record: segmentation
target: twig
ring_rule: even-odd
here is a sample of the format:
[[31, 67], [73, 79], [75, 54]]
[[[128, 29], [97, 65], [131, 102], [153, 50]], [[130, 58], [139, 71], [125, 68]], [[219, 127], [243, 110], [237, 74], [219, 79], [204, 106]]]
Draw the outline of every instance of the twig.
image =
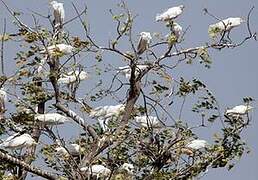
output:
[[40, 176], [47, 179], [51, 180], [55, 180], [59, 177], [46, 171], [42, 170], [39, 168], [28, 164], [23, 161], [20, 160], [12, 156], [7, 154], [0, 151], [0, 157], [1, 161], [5, 161], [9, 162], [18, 166], [20, 166], [26, 170], [27, 171]]
[[6, 33], [6, 19], [4, 19], [3, 34], [2, 33], [1, 46], [1, 58], [0, 56], [1, 60], [0, 58], [1, 62], [1, 71], [2, 75], [5, 75], [4, 70], [4, 41], [6, 40], [4, 40]]

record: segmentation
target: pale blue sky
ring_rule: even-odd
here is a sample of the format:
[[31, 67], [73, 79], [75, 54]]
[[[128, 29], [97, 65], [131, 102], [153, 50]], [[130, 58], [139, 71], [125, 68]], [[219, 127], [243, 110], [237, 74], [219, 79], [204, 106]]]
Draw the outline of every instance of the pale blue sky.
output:
[[[253, 30], [258, 31], [258, 0], [229, 0], [225, 1], [221, 0], [196, 0], [192, 1], [182, 0], [173, 0], [175, 1], [163, 0], [158, 1], [150, 0], [128, 0], [127, 2], [133, 13], [138, 14], [134, 28], [135, 33], [134, 38], [137, 43], [137, 34], [142, 31], [159, 32], [167, 33], [162, 23], [155, 22], [155, 15], [172, 6], [183, 4], [186, 6], [183, 15], [179, 17], [178, 22], [185, 28], [190, 25], [191, 27], [185, 37], [182, 47], [190, 47], [202, 45], [209, 40], [207, 30], [208, 25], [215, 22], [211, 17], [204, 15], [202, 9], [206, 8], [214, 14], [222, 18], [238, 16], [245, 17], [252, 6], [257, 6], [254, 10], [252, 15], [251, 24]], [[258, 83], [257, 81], [258, 73], [257, 69], [258, 65], [258, 59], [257, 42], [253, 41], [249, 41], [241, 47], [233, 49], [225, 49], [221, 51], [211, 51], [211, 55], [213, 60], [212, 68], [208, 70], [197, 64], [191, 66], [187, 65], [182, 65], [173, 72], [173, 76], [178, 77], [182, 75], [189, 78], [193, 77], [198, 77], [203, 80], [214, 93], [222, 107], [230, 107], [242, 103], [242, 97], [251, 96], [258, 100]], [[258, 143], [257, 139], [258, 135], [257, 110], [257, 102], [254, 103], [255, 108], [252, 114], [252, 120], [251, 125], [245, 133], [244, 138], [250, 146], [252, 151], [248, 156], [244, 155], [240, 162], [230, 171], [223, 169], [214, 170], [214, 169], [209, 170], [209, 174], [204, 177], [203, 180], [214, 180], [218, 179], [225, 180], [240, 180], [244, 179], [253, 180], [257, 179], [258, 175], [257, 166], [258, 168]], [[116, 10], [116, 4], [120, 1], [110, 0], [90, 0], [86, 1], [80, 0], [73, 1], [80, 9], [82, 4], [87, 4], [89, 9], [88, 20], [91, 25], [90, 29], [96, 40], [101, 44], [107, 44], [108, 39], [111, 38], [115, 27], [108, 10], [111, 8]], [[45, 14], [48, 12], [48, 0], [11, 0], [7, 1], [11, 8], [24, 12], [21, 17], [25, 23], [32, 24], [30, 10]], [[6, 66], [8, 70], [14, 72], [11, 68], [15, 61], [13, 60], [15, 48], [10, 44], [5, 52], [6, 56]], [[0, 31], [2, 31], [3, 18], [7, 18], [7, 31], [14, 31], [14, 26], [11, 24], [10, 17], [0, 3]], [[232, 40], [242, 40], [241, 35], [248, 34], [244, 25], [232, 31]], [[66, 20], [72, 17], [76, 14], [72, 8], [70, 0], [63, 0], [66, 12]], [[78, 26], [77, 22], [67, 27], [71, 34], [83, 37], [82, 28]], [[46, 19], [40, 22], [46, 24]], [[125, 48], [128, 46], [124, 45], [121, 47]], [[122, 65], [120, 61], [119, 66]]]

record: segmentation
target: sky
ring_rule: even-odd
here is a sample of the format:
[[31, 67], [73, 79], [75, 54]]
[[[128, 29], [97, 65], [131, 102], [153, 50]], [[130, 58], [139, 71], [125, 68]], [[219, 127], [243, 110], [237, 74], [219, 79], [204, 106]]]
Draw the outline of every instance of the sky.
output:
[[[160, 23], [155, 22], [155, 15], [162, 12], [170, 7], [182, 4], [186, 7], [183, 14], [178, 18], [178, 22], [183, 28], [190, 27], [181, 46], [187, 48], [202, 45], [210, 41], [207, 32], [208, 25], [217, 22], [208, 15], [204, 15], [203, 11], [204, 7], [217, 16], [222, 18], [233, 17], [242, 17], [246, 18], [248, 12], [252, 6], [256, 6], [252, 14], [251, 21], [251, 26], [254, 31], [258, 31], [258, 0], [229, 0], [225, 1], [219, 0], [196, 0], [192, 1], [182, 0], [163, 0], [159, 1], [149, 0], [127, 0], [126, 2], [133, 13], [138, 15], [133, 28], [135, 41], [137, 41], [137, 34], [142, 31], [159, 32], [166, 33], [164, 26]], [[173, 72], [173, 76], [178, 77], [182, 75], [189, 78], [193, 77], [197, 77], [203, 80], [212, 91], [223, 108], [236, 106], [242, 102], [242, 97], [251, 96], [258, 100], [258, 85], [257, 81], [258, 73], [257, 69], [258, 65], [258, 59], [257, 42], [253, 41], [249, 41], [242, 46], [234, 49], [226, 49], [219, 51], [211, 51], [211, 55], [213, 62], [211, 69], [206, 69], [197, 63], [191, 66], [187, 65], [182, 65]], [[257, 142], [258, 132], [257, 111], [258, 103], [254, 102], [255, 109], [251, 112], [252, 118], [251, 124], [245, 132], [244, 139], [251, 148], [251, 154], [243, 156], [239, 163], [230, 171], [223, 169], [210, 169], [208, 174], [201, 179], [205, 180], [213, 180], [217, 179], [226, 180], [240, 180], [244, 179], [253, 180], [257, 179], [258, 175], [258, 140]], [[97, 42], [105, 44], [113, 36], [115, 25], [109, 13], [109, 9], [117, 10], [116, 5], [119, 1], [111, 0], [90, 0], [86, 1], [80, 0], [63, 0], [64, 5], [66, 12], [66, 18], [69, 19], [76, 16], [71, 4], [72, 1], [80, 10], [85, 3], [88, 8], [88, 21], [90, 24], [90, 30]], [[8, 5], [13, 9], [22, 12], [21, 18], [27, 24], [32, 24], [31, 10], [46, 15], [49, 11], [47, 0], [8, 0]], [[5, 58], [9, 60], [5, 64], [7, 74], [11, 73], [15, 71], [12, 67], [16, 62], [13, 60], [15, 48], [10, 44], [6, 44]], [[9, 16], [0, 2], [0, 24], [3, 25], [3, 19], [7, 18], [7, 32], [15, 31]], [[231, 36], [234, 41], [239, 41], [247, 34], [246, 25], [242, 26], [233, 30]], [[82, 28], [72, 23], [66, 27], [72, 35], [77, 35], [83, 37]], [[85, 61], [91, 63], [88, 56], [85, 56]], [[41, 24], [46, 24], [47, 20], [41, 20]], [[83, 84], [86, 88], [90, 83]], [[124, 65], [120, 62], [117, 66]], [[0, 32], [2, 32], [2, 26], [0, 26]], [[107, 59], [113, 57], [105, 56]], [[100, 102], [107, 104], [109, 102]], [[115, 59], [114, 62], [119, 62]]]

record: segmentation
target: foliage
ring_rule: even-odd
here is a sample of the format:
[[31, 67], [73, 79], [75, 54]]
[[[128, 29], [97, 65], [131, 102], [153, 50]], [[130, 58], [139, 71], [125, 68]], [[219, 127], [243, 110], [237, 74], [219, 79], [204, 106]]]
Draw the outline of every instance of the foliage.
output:
[[[20, 47], [15, 56], [16, 64], [16, 72], [4, 79], [1, 87], [8, 88], [8, 95], [13, 107], [7, 109], [4, 120], [0, 123], [0, 134], [11, 134], [24, 131], [32, 135], [38, 143], [37, 148], [32, 147], [6, 152], [29, 164], [39, 165], [44, 169], [49, 168], [51, 173], [57, 172], [59, 179], [86, 179], [97, 178], [91, 171], [83, 172], [80, 168], [100, 164], [112, 170], [108, 178], [116, 180], [123, 179], [173, 179], [182, 180], [202, 176], [211, 168], [226, 167], [230, 170], [244, 153], [250, 151], [242, 138], [242, 132], [249, 125], [250, 119], [248, 113], [232, 115], [222, 112], [215, 96], [203, 81], [197, 78], [188, 79], [183, 77], [176, 77], [173, 73], [173, 69], [183, 62], [190, 64], [193, 60], [197, 60], [207, 68], [211, 67], [212, 60], [209, 53], [209, 49], [218, 50], [229, 47], [234, 48], [253, 38], [252, 34], [242, 43], [233, 43], [226, 41], [220, 41], [191, 48], [182, 48], [178, 46], [184, 41], [183, 34], [178, 38], [173, 30], [174, 19], [160, 25], [169, 28], [169, 36], [159, 38], [157, 34], [151, 44], [146, 45], [146, 49], [143, 54], [139, 54], [134, 43], [132, 30], [136, 16], [129, 10], [125, 2], [121, 2], [115, 10], [110, 10], [111, 18], [115, 24], [116, 36], [111, 39], [107, 45], [99, 45], [95, 40], [89, 30], [89, 24], [85, 21], [88, 9], [80, 10], [74, 4], [75, 16], [69, 23], [79, 20], [80, 25], [84, 30], [84, 36], [74, 35], [64, 28], [66, 24], [56, 24], [52, 15], [39, 17], [48, 19], [51, 24], [52, 29], [36, 23], [35, 27], [29, 27], [23, 23], [20, 16], [16, 15], [6, 6], [13, 16], [18, 32], [11, 34], [7, 33], [0, 36], [2, 42], [7, 43], [11, 41], [17, 43]], [[76, 132], [83, 132], [78, 136], [74, 137], [69, 140], [62, 138], [58, 125], [38, 123], [34, 115], [49, 112], [57, 112], [70, 118], [73, 122], [69, 126], [76, 128]], [[199, 128], [205, 128], [207, 124], [219, 126], [214, 134], [213, 140], [207, 140], [209, 145], [198, 149], [188, 148], [193, 139], [203, 139], [197, 135]], [[95, 73], [90, 73], [91, 86], [85, 85], [82, 79], [77, 75], [75, 82], [64, 85], [57, 83], [68, 71], [85, 70]], [[15, 176], [21, 175], [26, 178], [25, 169], [10, 162], [0, 165], [0, 178], [6, 176], [8, 172]], [[70, 153], [59, 156], [56, 151], [56, 147], [63, 147], [67, 150], [70, 143], [76, 143], [81, 147], [78, 155]], [[181, 116], [186, 103], [191, 104], [194, 115], [191, 120], [201, 120], [201, 124], [189, 123], [188, 118]], [[128, 71], [117, 70], [117, 64], [106, 60], [107, 53], [128, 66]], [[105, 102], [124, 104], [124, 109], [119, 112], [109, 112], [108, 107], [104, 108]], [[51, 52], [48, 48], [59, 44], [69, 44], [74, 48], [70, 54], [59, 49], [55, 49]], [[133, 174], [120, 168], [125, 163], [133, 164], [136, 170]], [[255, 100], [251, 97], [245, 97], [242, 104], [249, 105]], [[213, 38], [218, 35], [218, 29], [209, 29], [209, 35]], [[136, 117], [145, 116], [146, 124], [136, 122]], [[86, 63], [82, 61], [86, 55], [97, 60]], [[127, 50], [123, 51], [119, 49], [119, 44], [126, 44]], [[172, 68], [167, 60], [178, 61]], [[41, 139], [42, 135], [47, 135], [47, 142], [42, 143]], [[96, 108], [98, 103], [102, 105], [98, 116]], [[146, 65], [145, 69], [140, 69], [137, 65]], [[152, 122], [150, 117], [155, 117], [158, 122]], [[36, 161], [41, 158], [45, 161], [40, 164]], [[123, 72], [128, 76], [123, 78]], [[177, 119], [173, 114], [179, 114]], [[38, 69], [43, 67], [43, 72]], [[107, 130], [103, 128], [106, 124]]]

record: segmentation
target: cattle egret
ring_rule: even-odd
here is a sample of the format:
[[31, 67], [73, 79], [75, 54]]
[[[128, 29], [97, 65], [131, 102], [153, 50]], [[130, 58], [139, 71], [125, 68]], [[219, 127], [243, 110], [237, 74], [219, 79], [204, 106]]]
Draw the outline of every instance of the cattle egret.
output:
[[169, 8], [169, 9], [161, 14], [157, 14], [156, 19], [157, 23], [159, 21], [167, 21], [172, 20], [176, 18], [180, 15], [182, 14], [184, 7], [184, 5], [179, 5], [181, 6], [173, 7]]
[[252, 108], [253, 110], [253, 107], [249, 105], [237, 105], [239, 106], [235, 106], [234, 108], [226, 110], [226, 113], [224, 114], [229, 115], [243, 115], [248, 113], [248, 110], [249, 112]]
[[21, 135], [18, 133], [15, 134], [9, 137], [4, 141], [0, 144], [0, 148], [1, 147], [12, 149], [20, 149], [26, 147], [31, 147], [33, 145], [37, 144], [33, 138], [28, 134], [23, 134]]
[[241, 18], [237, 17], [231, 17], [226, 19], [225, 19], [215, 24], [210, 25], [208, 29], [209, 34], [211, 37], [215, 37], [219, 34], [223, 33], [224, 32], [230, 32], [232, 29], [233, 28], [238, 26], [242, 24], [245, 21]]
[[115, 117], [113, 116], [117, 117], [124, 111], [125, 105], [123, 104], [118, 104], [120, 105], [108, 106], [101, 106], [94, 109], [90, 112], [90, 117], [95, 118], [100, 118], [98, 117], [104, 118]]
[[6, 91], [2, 90], [4, 89], [2, 87], [0, 90], [0, 120], [4, 118], [4, 115], [3, 115], [5, 111], [5, 104], [7, 101], [7, 95]]
[[92, 110], [91, 111], [89, 115], [91, 118], [95, 118], [97, 119], [99, 123], [101, 128], [104, 132], [108, 130], [108, 122], [114, 118], [118, 118], [121, 113], [123, 113], [125, 106], [124, 104], [118, 104], [120, 105], [110, 106], [101, 106], [96, 108]]
[[139, 42], [137, 48], [137, 52], [140, 56], [147, 48], [148, 50], [149, 45], [151, 42], [152, 38], [150, 33], [148, 32], [142, 32], [141, 31], [140, 36]]
[[79, 155], [80, 153], [80, 146], [77, 144], [69, 144], [65, 146], [67, 148], [65, 148], [61, 146], [55, 148], [55, 150], [57, 154], [57, 155], [62, 156], [66, 156], [70, 154], [70, 155], [75, 156]]
[[161, 125], [157, 117], [150, 116], [146, 117], [148, 116], [137, 116], [135, 117], [134, 118], [136, 123], [140, 124], [142, 127], [146, 127], [159, 128], [161, 127]]
[[35, 115], [35, 119], [45, 124], [51, 125], [55, 125], [62, 124], [70, 120], [69, 119], [69, 118], [58, 113], [48, 113], [44, 114], [39, 114]]
[[[131, 75], [131, 67], [129, 66], [125, 66], [121, 67], [118, 67], [119, 70], [117, 72], [122, 74], [128, 79], [130, 79]], [[148, 68], [148, 65], [137, 65], [135, 71], [135, 76], [137, 76], [143, 71]]]
[[83, 71], [80, 71], [76, 70], [74, 71], [68, 72], [67, 75], [61, 75], [64, 77], [59, 78], [58, 81], [59, 84], [70, 84], [76, 82], [76, 80], [81, 81], [87, 79], [89, 76], [87, 72]]
[[62, 25], [64, 21], [65, 15], [63, 4], [64, 3], [58, 3], [57, 1], [53, 1], [51, 2], [50, 3], [50, 4], [52, 7], [54, 11], [54, 23], [56, 26], [60, 26]]
[[47, 57], [43, 58], [42, 58], [39, 63], [39, 65], [37, 69], [37, 73], [40, 74], [42, 74], [43, 70], [43, 66], [44, 66], [47, 60]]
[[172, 26], [172, 31], [176, 38], [177, 38], [178, 40], [181, 35], [183, 31], [182, 27], [177, 23], [175, 21]]
[[132, 174], [130, 175], [134, 174], [134, 168], [133, 164], [125, 163], [119, 168], [122, 170], [128, 171], [126, 172], [130, 174]]
[[106, 178], [110, 175], [111, 171], [111, 170], [102, 165], [93, 165], [89, 168], [90, 167], [84, 167], [80, 168], [81, 171], [90, 173], [91, 174], [94, 176], [97, 176], [97, 180], [99, 178]]
[[186, 145], [186, 147], [192, 149], [193, 150], [197, 150], [207, 147], [208, 143], [204, 140], [203, 140], [195, 139], [197, 140], [192, 140], [191, 142]]
[[1, 101], [7, 102], [7, 94], [5, 90], [4, 91], [2, 87], [0, 90], [0, 97]]
[[52, 45], [47, 47], [47, 50], [40, 51], [40, 53], [48, 53], [49, 55], [53, 55], [57, 52], [60, 52], [66, 55], [69, 54], [73, 53], [73, 52], [75, 49], [76, 48], [70, 45], [64, 44], [55, 44], [57, 45]]

